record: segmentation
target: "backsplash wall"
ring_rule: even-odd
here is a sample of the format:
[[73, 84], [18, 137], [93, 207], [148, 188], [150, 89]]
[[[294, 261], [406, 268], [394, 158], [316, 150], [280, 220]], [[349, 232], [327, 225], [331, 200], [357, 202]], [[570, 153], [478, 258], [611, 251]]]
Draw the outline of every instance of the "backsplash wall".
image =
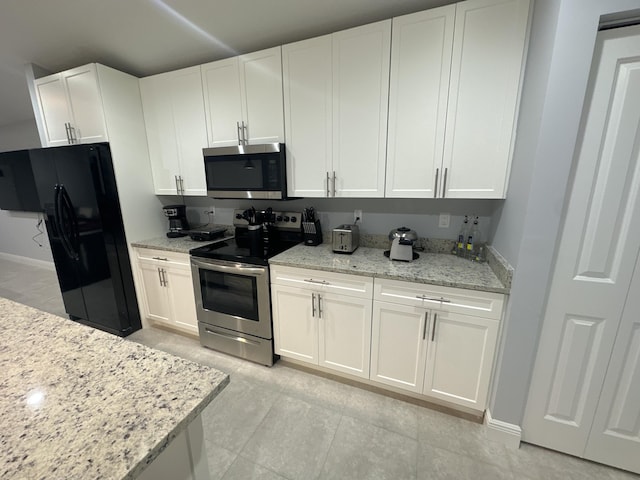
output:
[[[214, 224], [229, 225], [233, 223], [233, 210], [249, 208], [263, 209], [271, 206], [274, 210], [301, 211], [303, 208], [313, 206], [319, 214], [323, 231], [328, 231], [341, 224], [353, 222], [354, 210], [363, 210], [363, 219], [360, 223], [360, 231], [366, 234], [385, 235], [394, 228], [406, 226], [416, 231], [421, 238], [456, 239], [465, 214], [479, 216], [480, 229], [483, 235], [482, 240], [491, 243], [492, 219], [504, 200], [413, 199], [307, 198], [284, 201], [260, 200], [226, 200], [198, 197], [160, 196], [162, 204], [184, 203], [187, 207], [188, 220], [192, 226], [208, 223], [208, 215], [204, 213], [213, 206], [215, 210]], [[447, 229], [438, 227], [440, 213], [449, 213], [451, 223]]]

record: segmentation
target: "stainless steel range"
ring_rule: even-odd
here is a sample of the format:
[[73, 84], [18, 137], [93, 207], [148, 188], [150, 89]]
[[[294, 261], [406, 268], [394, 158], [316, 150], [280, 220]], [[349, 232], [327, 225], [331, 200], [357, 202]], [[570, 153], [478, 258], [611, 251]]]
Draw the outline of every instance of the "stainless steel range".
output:
[[275, 362], [273, 344], [268, 259], [302, 241], [301, 216], [300, 212], [276, 212], [269, 209], [258, 211], [251, 209], [234, 211], [235, 239], [210, 244], [190, 250], [191, 263], [197, 308], [201, 344], [207, 347], [269, 366]]

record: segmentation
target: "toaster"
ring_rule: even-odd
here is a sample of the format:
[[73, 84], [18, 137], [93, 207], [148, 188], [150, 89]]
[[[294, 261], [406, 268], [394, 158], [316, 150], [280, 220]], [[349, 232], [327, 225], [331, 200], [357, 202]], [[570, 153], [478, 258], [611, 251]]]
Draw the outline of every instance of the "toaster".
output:
[[339, 253], [351, 253], [357, 249], [359, 245], [359, 229], [358, 225], [343, 224], [337, 227], [332, 230], [332, 251]]

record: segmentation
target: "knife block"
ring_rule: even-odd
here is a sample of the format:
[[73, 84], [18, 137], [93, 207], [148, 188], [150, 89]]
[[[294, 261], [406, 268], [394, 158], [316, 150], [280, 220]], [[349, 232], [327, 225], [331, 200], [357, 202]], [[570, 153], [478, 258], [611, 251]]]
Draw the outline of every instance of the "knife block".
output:
[[321, 226], [319, 220], [315, 220], [314, 222], [302, 222], [303, 232], [303, 236], [304, 244], [310, 246], [317, 246], [323, 242], [322, 235]]

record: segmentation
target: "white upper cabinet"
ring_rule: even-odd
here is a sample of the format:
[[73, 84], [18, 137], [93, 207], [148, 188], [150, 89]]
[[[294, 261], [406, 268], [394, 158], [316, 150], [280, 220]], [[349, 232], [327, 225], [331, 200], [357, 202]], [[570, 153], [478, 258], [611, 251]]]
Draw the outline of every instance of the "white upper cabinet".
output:
[[294, 197], [322, 197], [329, 196], [328, 172], [332, 171], [332, 35], [328, 35], [282, 46], [286, 149], [287, 165], [288, 195]]
[[451, 5], [443, 7], [394, 18], [391, 57], [391, 66], [386, 186], [385, 197], [424, 198], [436, 197], [437, 183], [440, 177], [444, 146], [446, 115], [456, 6]]
[[210, 147], [228, 146], [242, 144], [252, 144], [284, 142], [284, 133], [281, 46], [206, 64], [201, 66], [207, 127], [208, 143]]
[[456, 4], [455, 27], [443, 165], [445, 172], [443, 179], [443, 196], [449, 198], [505, 198], [515, 126], [521, 73], [526, 41], [529, 9], [529, 0], [471, 0]]
[[333, 196], [344, 197], [384, 197], [389, 81], [391, 30], [391, 20], [383, 21], [335, 33], [332, 40], [333, 54], [333, 169], [331, 173]]
[[140, 86], [155, 189], [155, 193], [161, 195], [206, 195], [206, 185], [202, 149], [207, 146], [207, 140], [200, 67], [196, 66], [140, 79]]
[[83, 66], [37, 79], [34, 83], [39, 110], [42, 120], [47, 147], [81, 143], [91, 143], [108, 141], [107, 132], [96, 64], [89, 64]]
[[391, 21], [389, 20], [283, 46], [283, 62], [288, 180], [288, 193], [292, 196], [315, 197], [384, 197], [384, 186], [391, 30]]

